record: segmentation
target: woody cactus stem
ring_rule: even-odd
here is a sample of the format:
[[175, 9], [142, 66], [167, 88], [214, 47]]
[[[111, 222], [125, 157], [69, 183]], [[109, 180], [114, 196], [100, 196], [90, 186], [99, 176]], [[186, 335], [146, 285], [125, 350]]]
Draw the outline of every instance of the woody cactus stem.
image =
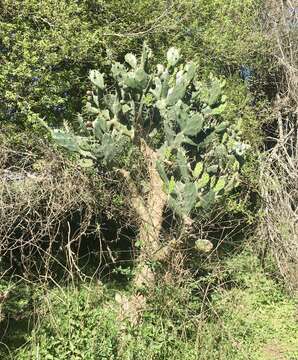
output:
[[143, 154], [147, 162], [148, 173], [149, 175], [149, 187], [148, 198], [146, 202], [146, 206], [144, 208], [144, 213], [141, 217], [143, 224], [140, 233], [140, 238], [145, 253], [150, 256], [150, 254], [157, 254], [160, 249], [160, 232], [162, 224], [164, 207], [165, 207], [167, 198], [163, 190], [163, 183], [156, 169], [155, 163], [159, 155], [151, 149], [145, 144], [143, 144]]
[[163, 183], [156, 169], [155, 163], [159, 153], [154, 152], [147, 144], [143, 143], [142, 146], [142, 152], [145, 159], [146, 159], [147, 169], [149, 176], [148, 186], [149, 188], [147, 200], [140, 195], [134, 182], [131, 178], [129, 172], [125, 170], [120, 170], [121, 173], [125, 178], [129, 186], [131, 198], [131, 203], [139, 218], [141, 223], [139, 235], [139, 239], [142, 246], [142, 251], [146, 258], [154, 256], [158, 257], [158, 253], [161, 247], [160, 240], [160, 234], [163, 218], [163, 212], [168, 199], [163, 189]]
[[[219, 198], [225, 195], [238, 184], [238, 178], [241, 164], [248, 146], [241, 141], [241, 135], [236, 123], [230, 124], [222, 119], [226, 104], [226, 98], [223, 93], [226, 82], [211, 76], [204, 83], [196, 78], [197, 68], [194, 63], [183, 63], [178, 49], [170, 48], [167, 53], [167, 60], [165, 65], [158, 64], [155, 68], [149, 65], [152, 54], [150, 49], [144, 44], [142, 55], [139, 60], [132, 54], [126, 54], [125, 59], [126, 65], [115, 62], [111, 64], [111, 73], [103, 74], [96, 70], [90, 70], [90, 79], [93, 85], [93, 90], [89, 95], [83, 116], [79, 115], [78, 119], [81, 126], [80, 132], [75, 134], [69, 129], [51, 130], [54, 139], [61, 145], [80, 154], [85, 159], [85, 165], [91, 166], [100, 160], [104, 165], [119, 169], [127, 180], [133, 199], [132, 203], [140, 220], [140, 231], [139, 236], [141, 247], [140, 263], [144, 264], [159, 259], [160, 237], [164, 209], [166, 205], [171, 207], [174, 213], [190, 226], [192, 214], [202, 208], [207, 209]], [[138, 148], [143, 155], [148, 175], [148, 196], [140, 195], [128, 169], [119, 168], [119, 157], [128, 152], [128, 148]]]
[[138, 261], [138, 265], [135, 278], [134, 279], [134, 283], [137, 288], [144, 286], [150, 287], [154, 282], [154, 273], [147, 264], [147, 262], [158, 261], [163, 260], [162, 246], [160, 240], [160, 234], [162, 226], [164, 209], [167, 202], [167, 197], [163, 189], [163, 183], [156, 169], [155, 163], [159, 154], [152, 150], [147, 144], [143, 143], [142, 150], [143, 155], [146, 160], [149, 179], [148, 184], [149, 186], [148, 197], [138, 213], [141, 224], [139, 234], [139, 239], [141, 246], [141, 252]]

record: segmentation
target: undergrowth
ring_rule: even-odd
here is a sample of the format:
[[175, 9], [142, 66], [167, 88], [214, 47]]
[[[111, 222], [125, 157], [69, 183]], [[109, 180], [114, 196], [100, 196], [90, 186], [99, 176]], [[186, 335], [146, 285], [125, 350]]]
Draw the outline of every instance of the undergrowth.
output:
[[[134, 326], [124, 319], [120, 321], [118, 308], [115, 299], [116, 294], [124, 295], [130, 293], [130, 288], [119, 288], [116, 283], [107, 285], [100, 282], [94, 282], [67, 285], [50, 288], [41, 288], [35, 285], [31, 297], [31, 314], [27, 324], [31, 324], [23, 334], [23, 345], [20, 347], [20, 339], [14, 338], [14, 343], [10, 342], [10, 352], [5, 346], [1, 346], [2, 358], [24, 359], [126, 359], [207, 359], [248, 359], [252, 360], [281, 359], [298, 359], [298, 345], [297, 305], [294, 299], [288, 296], [283, 287], [262, 268], [259, 259], [249, 248], [236, 255], [217, 266], [205, 276], [197, 279], [189, 275], [178, 283], [176, 279], [166, 280], [147, 297], [146, 308], [140, 321]], [[9, 331], [1, 341], [5, 343], [10, 335]], [[28, 300], [28, 291], [22, 295]], [[13, 318], [13, 308], [9, 315]]]

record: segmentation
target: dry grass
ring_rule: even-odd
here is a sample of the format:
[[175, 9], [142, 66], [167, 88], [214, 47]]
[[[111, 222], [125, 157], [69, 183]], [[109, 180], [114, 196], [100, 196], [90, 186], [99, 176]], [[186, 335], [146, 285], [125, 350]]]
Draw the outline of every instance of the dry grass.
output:
[[298, 160], [297, 153], [290, 156], [284, 143], [280, 143], [269, 153], [262, 170], [261, 179], [261, 186], [262, 196], [264, 200], [264, 221], [262, 225], [263, 231], [262, 236], [268, 239], [269, 247], [275, 258], [280, 272], [291, 290], [298, 290]]
[[280, 100], [283, 107], [291, 108], [297, 115], [298, 111], [298, 28], [298, 3], [294, 0], [268, 0], [266, 1], [264, 22], [266, 34], [273, 44], [273, 53], [281, 70], [281, 77], [277, 85], [279, 93], [278, 99]]
[[267, 152], [263, 164], [260, 181], [261, 193], [264, 200], [264, 220], [262, 224], [262, 236], [268, 239], [269, 248], [276, 260], [279, 270], [291, 290], [298, 290], [298, 157], [298, 61], [298, 5], [296, 1], [287, 0], [273, 1], [267, 0], [266, 15], [267, 35], [272, 39], [274, 55], [280, 68], [280, 78], [277, 85], [277, 95], [272, 108], [272, 116], [275, 120], [275, 129], [268, 139], [271, 147]]
[[[9, 143], [2, 142], [0, 153], [0, 254], [9, 264], [12, 271], [19, 270], [24, 276], [35, 273], [46, 278], [51, 275], [51, 269], [58, 266], [71, 275], [77, 274], [82, 275], [78, 265], [81, 242], [92, 236], [98, 237], [98, 248], [100, 249], [101, 236], [96, 225], [100, 218], [102, 205], [105, 201], [108, 195], [104, 190], [103, 179], [99, 176], [90, 176], [78, 166], [65, 158], [45, 143], [35, 145], [39, 148], [31, 153], [29, 150], [23, 151], [21, 147], [11, 147]], [[37, 156], [41, 151], [43, 157]]]

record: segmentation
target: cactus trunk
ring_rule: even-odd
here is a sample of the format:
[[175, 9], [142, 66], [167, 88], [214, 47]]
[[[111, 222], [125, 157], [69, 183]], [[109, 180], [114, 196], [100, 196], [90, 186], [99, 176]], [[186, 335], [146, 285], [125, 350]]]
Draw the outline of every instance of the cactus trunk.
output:
[[149, 179], [149, 191], [147, 199], [143, 201], [144, 206], [139, 207], [138, 213], [140, 220], [140, 227], [139, 238], [141, 245], [140, 253], [137, 270], [134, 282], [137, 287], [146, 286], [151, 286], [154, 282], [155, 277], [153, 271], [148, 267], [148, 263], [156, 260], [160, 260], [160, 251], [162, 247], [160, 240], [160, 236], [163, 219], [163, 214], [167, 199], [167, 197], [163, 190], [163, 183], [156, 169], [156, 163], [158, 156], [156, 152], [150, 148], [147, 144], [143, 143], [142, 148], [143, 155], [147, 164], [147, 167]]

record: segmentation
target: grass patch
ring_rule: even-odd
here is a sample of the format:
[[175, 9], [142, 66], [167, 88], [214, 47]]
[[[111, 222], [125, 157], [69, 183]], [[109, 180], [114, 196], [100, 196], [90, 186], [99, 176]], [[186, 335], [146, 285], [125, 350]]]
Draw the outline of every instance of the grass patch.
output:
[[297, 301], [286, 294], [283, 288], [267, 275], [260, 266], [258, 259], [249, 252], [245, 252], [226, 262], [223, 278], [228, 278], [232, 279], [234, 286], [225, 288], [225, 286], [218, 287], [211, 297], [209, 304], [210, 315], [207, 326], [203, 326], [200, 337], [201, 359], [253, 359], [257, 360], [274, 359], [298, 359], [298, 334], [297, 311]]
[[[174, 282], [161, 285], [148, 295], [146, 308], [139, 323], [133, 326], [118, 318], [119, 314], [115, 300], [115, 293], [129, 294], [130, 289], [122, 289], [93, 282], [50, 289], [35, 291], [35, 298], [40, 297], [35, 301], [33, 329], [24, 330], [24, 324], [19, 322], [22, 331], [15, 331], [15, 338], [1, 340], [10, 348], [12, 359], [75, 359], [93, 360], [110, 359], [130, 360], [149, 359], [163, 360], [170, 359], [200, 359], [204, 360], [229, 359], [241, 360], [298, 359], [298, 347], [297, 302], [261, 268], [258, 258], [247, 250], [221, 264], [221, 271], [214, 267], [214, 272], [203, 278], [196, 280], [189, 278], [179, 286], [175, 286]], [[9, 358], [9, 351], [3, 346], [3, 358]], [[202, 288], [206, 289], [206, 283], [211, 291], [203, 296]], [[20, 346], [20, 338], [23, 338], [23, 345]]]

